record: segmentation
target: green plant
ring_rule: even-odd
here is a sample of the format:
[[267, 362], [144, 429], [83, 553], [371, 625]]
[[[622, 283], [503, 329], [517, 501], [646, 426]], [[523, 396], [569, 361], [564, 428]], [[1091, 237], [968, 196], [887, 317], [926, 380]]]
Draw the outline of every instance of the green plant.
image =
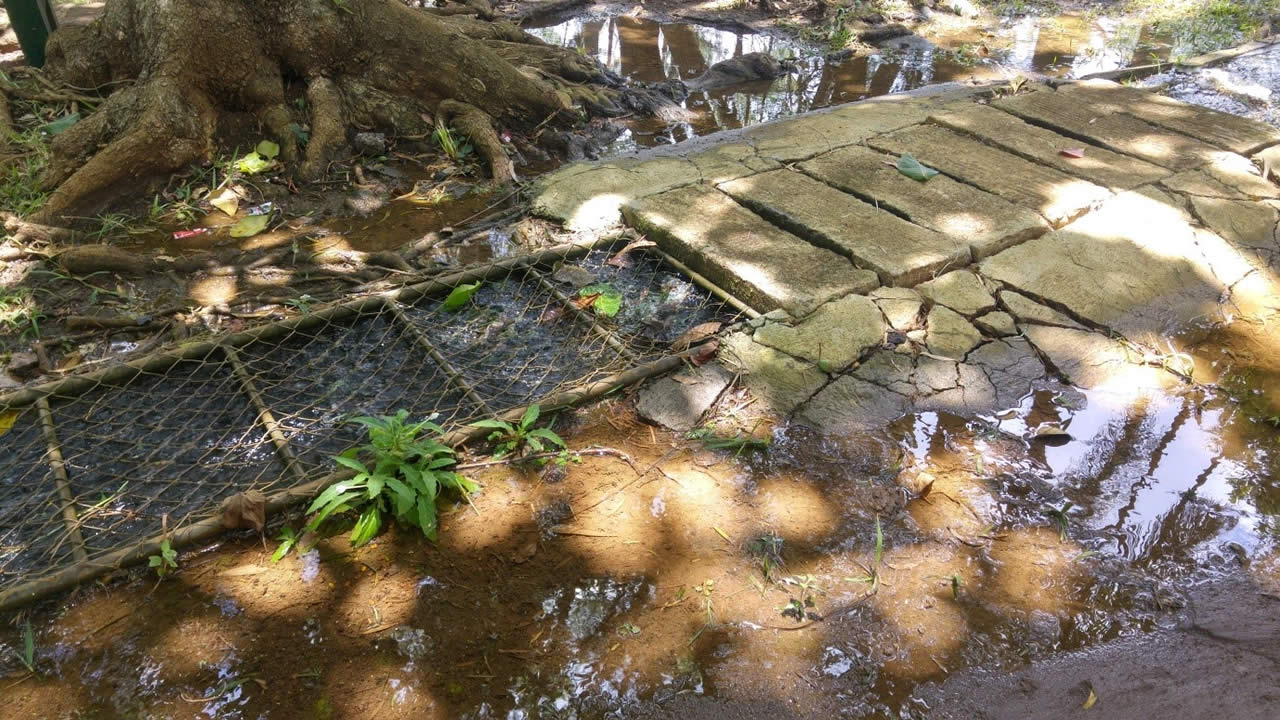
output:
[[460, 142], [454, 135], [454, 131], [437, 118], [437, 124], [433, 133], [433, 137], [447, 157], [453, 162], [457, 162], [470, 154], [473, 150], [471, 144], [464, 139]]
[[37, 128], [21, 132], [11, 132], [7, 139], [11, 148], [20, 152], [0, 167], [0, 206], [20, 216], [29, 215], [41, 207], [49, 195], [37, 180], [51, 157], [47, 139]]
[[883, 556], [883, 534], [880, 520], [878, 514], [875, 519], [875, 527], [873, 561], [870, 567], [862, 566], [865, 572], [864, 576], [845, 578], [851, 582], [871, 584], [871, 593], [875, 594], [880, 586], [881, 578], [879, 572]]
[[[362, 425], [368, 432], [369, 442], [333, 457], [338, 464], [355, 471], [353, 478], [332, 485], [318, 496], [308, 509], [313, 516], [305, 529], [314, 533], [333, 514], [354, 511], [358, 515], [350, 534], [351, 545], [359, 546], [368, 542], [382, 529], [384, 516], [388, 514], [406, 525], [420, 529], [429, 540], [435, 541], [438, 536], [437, 500], [444, 492], [456, 492], [469, 501], [469, 495], [479, 487], [452, 469], [456, 462], [454, 450], [439, 441], [445, 433], [440, 426], [428, 420], [412, 423], [407, 422], [408, 412], [402, 409], [392, 416], [351, 418], [350, 422]], [[372, 456], [372, 465], [367, 465], [356, 458], [362, 453]]]
[[36, 673], [35, 660], [35, 640], [33, 628], [29, 620], [24, 622], [23, 639], [23, 646], [20, 651], [16, 649], [13, 652], [20, 664], [30, 673]]
[[781, 557], [784, 541], [782, 537], [774, 533], [766, 533], [748, 542], [748, 553], [755, 558], [760, 565], [765, 579], [772, 582], [774, 572], [783, 566]]
[[277, 563], [291, 551], [300, 539], [300, 536], [289, 526], [283, 526], [277, 539], [281, 542], [270, 558], [272, 563]]
[[472, 423], [472, 427], [489, 429], [493, 431], [488, 436], [488, 440], [494, 443], [493, 457], [498, 460], [511, 454], [528, 450], [537, 453], [544, 452], [548, 445], [566, 449], [566, 443], [554, 432], [548, 428], [539, 428], [533, 427], [540, 415], [540, 407], [536, 404], [528, 407], [517, 424], [495, 419], [487, 419]]
[[1043, 512], [1047, 516], [1053, 518], [1056, 522], [1059, 531], [1060, 541], [1065, 543], [1069, 538], [1069, 533], [1067, 513], [1073, 505], [1071, 502], [1067, 502], [1060, 508], [1054, 508], [1051, 506], [1046, 506]]
[[298, 297], [285, 301], [285, 305], [296, 309], [300, 314], [305, 315], [310, 314], [312, 305], [316, 303], [316, 299], [308, 294], [304, 294]]
[[686, 434], [686, 438], [701, 441], [708, 449], [717, 450], [731, 450], [740, 455], [748, 451], [757, 450], [767, 450], [771, 445], [771, 440], [767, 438], [757, 438], [753, 434], [739, 432], [730, 437], [719, 436], [713, 427], [707, 426], [695, 429]]
[[19, 333], [23, 336], [40, 337], [39, 321], [45, 316], [33, 299], [29, 290], [25, 288], [0, 288], [0, 333]]
[[158, 578], [163, 578], [170, 572], [178, 568], [176, 551], [171, 546], [170, 539], [166, 538], [161, 541], [159, 554], [149, 556], [148, 561], [149, 567], [154, 568]]

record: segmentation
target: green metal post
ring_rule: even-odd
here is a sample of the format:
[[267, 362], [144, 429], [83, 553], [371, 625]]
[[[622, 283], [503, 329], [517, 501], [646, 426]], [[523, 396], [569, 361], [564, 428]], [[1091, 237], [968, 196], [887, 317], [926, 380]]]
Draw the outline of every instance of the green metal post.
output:
[[49, 34], [57, 28], [56, 20], [49, 0], [4, 0], [4, 4], [10, 23], [18, 37], [19, 43], [29, 65], [33, 67], [42, 67], [45, 62], [45, 49]]

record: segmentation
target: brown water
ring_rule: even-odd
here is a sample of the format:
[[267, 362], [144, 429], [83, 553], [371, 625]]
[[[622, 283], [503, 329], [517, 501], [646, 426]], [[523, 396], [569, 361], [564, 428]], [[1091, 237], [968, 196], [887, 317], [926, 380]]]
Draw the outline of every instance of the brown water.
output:
[[[461, 505], [446, 514], [439, 546], [394, 531], [354, 552], [340, 536], [274, 565], [267, 559], [275, 544], [252, 537], [180, 557], [181, 571], [159, 583], [141, 574], [28, 613], [36, 630], [39, 676], [22, 678], [10, 650], [21, 645], [12, 625], [0, 633], [0, 670], [10, 671], [0, 717], [58, 716], [80, 710], [90, 717], [328, 718], [368, 716], [418, 718], [582, 718], [728, 712], [739, 703], [773, 714], [928, 717], [912, 698], [917, 687], [965, 668], [1010, 669], [1038, 657], [1172, 625], [1183, 616], [1185, 588], [1240, 569], [1241, 557], [1258, 567], [1274, 563], [1280, 511], [1274, 400], [1265, 393], [1280, 377], [1270, 362], [1218, 338], [1190, 350], [1217, 363], [1213, 377], [1225, 390], [1195, 389], [1125, 402], [1048, 383], [1005, 414], [968, 420], [934, 413], [908, 415], [881, 434], [836, 439], [772, 421], [739, 392], [722, 401], [718, 432], [750, 431], [773, 442], [764, 450], [720, 451], [639, 423], [624, 399], [572, 412], [557, 424], [575, 449], [609, 445], [633, 460], [585, 455], [565, 476], [495, 467], [471, 473], [484, 486], [473, 510]], [[1059, 423], [1072, 439], [1056, 447], [1025, 439], [1029, 430], [1046, 422]], [[883, 554], [877, 566], [876, 525], [883, 533]], [[1063, 526], [1052, 513], [1070, 503]]]
[[928, 37], [912, 36], [886, 41], [877, 52], [841, 60], [825, 57], [826, 48], [768, 34], [736, 32], [686, 23], [664, 23], [624, 16], [574, 18], [552, 26], [526, 29], [547, 42], [573, 48], [596, 58], [612, 71], [634, 81], [655, 82], [694, 79], [716, 63], [754, 51], [794, 61], [795, 71], [773, 81], [756, 81], [692, 94], [685, 103], [692, 119], [669, 128], [653, 122], [634, 121], [611, 150], [622, 152], [638, 147], [672, 143], [726, 129], [733, 129], [819, 108], [946, 82], [993, 81], [1023, 73], [1078, 77], [1187, 53], [1174, 39], [1141, 26], [1110, 19], [1066, 15], [1050, 18], [1030, 17], [1007, 21], [983, 33], [943, 34]]

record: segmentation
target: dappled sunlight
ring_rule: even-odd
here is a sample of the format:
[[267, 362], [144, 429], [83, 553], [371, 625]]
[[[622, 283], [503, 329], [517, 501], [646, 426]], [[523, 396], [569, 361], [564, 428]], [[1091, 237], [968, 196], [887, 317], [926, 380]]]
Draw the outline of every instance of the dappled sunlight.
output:
[[968, 612], [960, 603], [961, 593], [968, 593], [977, 571], [968, 554], [949, 549], [944, 545], [930, 544], [899, 547], [890, 550], [884, 555], [881, 586], [868, 601], [879, 617], [891, 628], [891, 635], [878, 641], [886, 646], [886, 670], [899, 677], [920, 680], [935, 676], [964, 662], [951, 657], [963, 649], [974, 629], [969, 625]]
[[239, 282], [237, 276], [233, 274], [225, 275], [209, 275], [195, 279], [191, 282], [188, 292], [190, 298], [199, 305], [206, 306], [226, 306], [235, 301], [238, 295]]
[[1080, 608], [1083, 602], [1082, 588], [1089, 582], [1084, 566], [1077, 561], [1084, 549], [1070, 539], [1062, 540], [1056, 528], [1044, 527], [1004, 529], [1000, 542], [992, 544], [987, 554], [990, 564], [980, 569], [973, 583], [974, 591], [983, 601], [999, 611], [1005, 608], [1024, 614], [1040, 611], [1064, 618]]
[[834, 506], [824, 490], [811, 482], [782, 476], [763, 480], [759, 484], [752, 502], [754, 515], [763, 526], [785, 538], [788, 542], [814, 544], [831, 535], [839, 528], [841, 520], [838, 508]]

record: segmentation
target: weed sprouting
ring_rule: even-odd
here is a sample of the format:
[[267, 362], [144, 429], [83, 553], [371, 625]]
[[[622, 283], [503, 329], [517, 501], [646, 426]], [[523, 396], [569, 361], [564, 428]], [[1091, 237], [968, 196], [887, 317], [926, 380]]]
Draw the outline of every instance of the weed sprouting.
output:
[[442, 122], [438, 121], [433, 134], [434, 139], [448, 158], [455, 163], [470, 155], [473, 150], [471, 144], [464, 139], [460, 141], [455, 135], [453, 130]]
[[23, 288], [0, 288], [0, 334], [18, 333], [23, 337], [40, 338], [40, 320], [45, 317], [32, 297], [30, 290]]
[[21, 650], [14, 649], [13, 653], [20, 664], [30, 673], [36, 674], [35, 657], [35, 638], [33, 629], [29, 620], [24, 622], [23, 637], [23, 645]]
[[781, 555], [784, 542], [783, 538], [773, 533], [766, 533], [748, 542], [748, 553], [760, 564], [764, 578], [769, 581], [773, 580], [774, 573], [783, 566]]
[[493, 455], [494, 459], [501, 459], [509, 455], [529, 451], [542, 454], [550, 446], [566, 449], [566, 443], [554, 432], [548, 428], [533, 427], [541, 415], [540, 407], [536, 404], [528, 407], [517, 424], [495, 419], [487, 419], [472, 423], [472, 427], [492, 430], [487, 439], [494, 444]]
[[881, 582], [880, 572], [879, 572], [883, 556], [883, 538], [882, 527], [878, 514], [875, 520], [875, 527], [873, 561], [870, 567], [864, 567], [865, 574], [862, 576], [845, 578], [851, 582], [864, 583], [871, 585], [870, 592], [873, 594], [877, 593]]
[[169, 573], [178, 568], [177, 557], [177, 551], [171, 547], [170, 539], [166, 538], [161, 541], [159, 553], [148, 557], [148, 566], [154, 569], [158, 577], [162, 579]]
[[[451, 469], [456, 463], [454, 450], [439, 441], [445, 433], [440, 426], [428, 420], [409, 424], [407, 410], [401, 410], [391, 416], [353, 418], [349, 421], [367, 428], [369, 442], [334, 457], [335, 462], [356, 472], [353, 477], [330, 486], [315, 499], [308, 509], [312, 516], [305, 529], [315, 533], [331, 515], [348, 512], [358, 513], [350, 535], [352, 546], [362, 546], [379, 533], [388, 514], [406, 525], [420, 529], [429, 540], [436, 541], [438, 534], [437, 498], [445, 492], [456, 492], [466, 500], [479, 486]], [[357, 458], [362, 454], [372, 457], [372, 465], [367, 465]]]
[[1059, 531], [1060, 541], [1064, 543], [1068, 541], [1069, 537], [1069, 531], [1067, 514], [1073, 505], [1071, 502], [1067, 502], [1060, 508], [1054, 508], [1051, 506], [1046, 506], [1043, 511], [1046, 516], [1053, 518], [1056, 522]]

